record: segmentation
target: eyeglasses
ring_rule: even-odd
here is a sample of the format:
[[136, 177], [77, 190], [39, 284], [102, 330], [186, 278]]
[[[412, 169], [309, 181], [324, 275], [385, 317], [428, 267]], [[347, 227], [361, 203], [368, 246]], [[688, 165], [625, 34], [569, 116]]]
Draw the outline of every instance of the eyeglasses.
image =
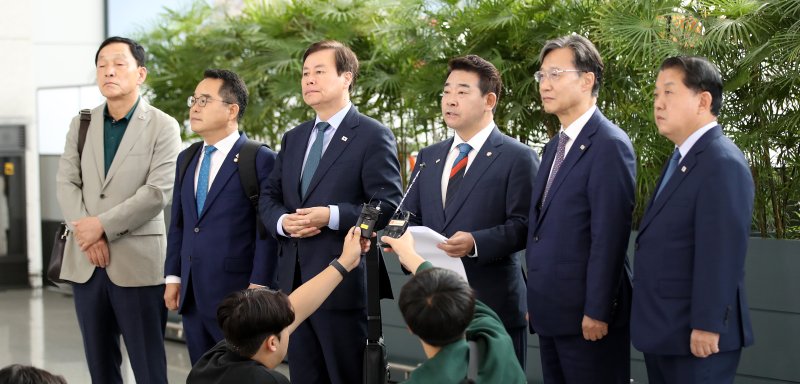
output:
[[189, 96], [187, 100], [187, 105], [189, 108], [193, 107], [196, 102], [199, 107], [205, 107], [208, 102], [208, 101], [213, 100], [219, 101], [228, 104], [234, 104], [236, 103], [231, 103], [220, 99], [216, 99], [206, 96], [194, 97], [196, 96]]
[[534, 78], [536, 81], [541, 83], [545, 78], [549, 79], [551, 81], [557, 81], [560, 77], [562, 73], [569, 72], [586, 72], [586, 71], [574, 69], [565, 70], [554, 68], [546, 72], [538, 71], [534, 73]]

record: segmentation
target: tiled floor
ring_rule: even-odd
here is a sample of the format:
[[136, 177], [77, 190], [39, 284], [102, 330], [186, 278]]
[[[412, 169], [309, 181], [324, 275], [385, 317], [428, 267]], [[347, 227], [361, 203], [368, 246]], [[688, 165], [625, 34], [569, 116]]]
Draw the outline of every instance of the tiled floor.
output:
[[[63, 376], [70, 384], [91, 383], [86, 365], [80, 333], [71, 297], [51, 290], [12, 289], [6, 290], [0, 289], [0, 367], [15, 363], [33, 365]], [[184, 383], [191, 367], [185, 344], [171, 341], [165, 341], [168, 369], [168, 379], [170, 383]], [[122, 371], [126, 383], [135, 383], [134, 379], [125, 353]], [[288, 376], [288, 368], [284, 366], [278, 369]]]

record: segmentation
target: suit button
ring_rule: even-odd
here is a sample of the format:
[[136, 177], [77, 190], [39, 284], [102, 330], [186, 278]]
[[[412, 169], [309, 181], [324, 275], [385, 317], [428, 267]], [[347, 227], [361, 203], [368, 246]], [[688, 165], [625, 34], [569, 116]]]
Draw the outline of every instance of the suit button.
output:
[[105, 194], [100, 194], [100, 198], [103, 199], [105, 198]]
[[534, 242], [538, 242], [539, 241], [539, 237], [538, 236], [534, 236], [533, 238]]
[[194, 227], [194, 231], [195, 233], [199, 233], [200, 231], [199, 227], [196, 227], [195, 229]]

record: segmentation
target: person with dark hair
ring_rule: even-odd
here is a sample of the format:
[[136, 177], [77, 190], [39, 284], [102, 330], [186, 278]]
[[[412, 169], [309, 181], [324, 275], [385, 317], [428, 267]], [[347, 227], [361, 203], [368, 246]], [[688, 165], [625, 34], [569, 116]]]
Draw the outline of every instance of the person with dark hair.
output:
[[631, 334], [633, 345], [643, 353], [650, 383], [733, 383], [742, 348], [753, 344], [753, 335], [745, 289], [745, 264], [754, 200], [754, 184], [747, 160], [741, 151], [723, 132], [717, 120], [722, 103], [723, 82], [719, 69], [705, 58], [680, 56], [666, 59], [659, 68], [654, 91], [654, 116], [659, 133], [676, 145], [673, 154], [663, 170], [654, 194], [644, 213], [635, 242], [635, 266]]
[[[392, 212], [399, 203], [402, 193], [395, 137], [389, 129], [377, 121], [358, 112], [350, 100], [358, 69], [358, 59], [349, 48], [336, 41], [322, 41], [313, 44], [304, 52], [301, 85], [303, 101], [315, 111], [316, 117], [286, 132], [268, 184], [261, 196], [259, 207], [262, 220], [279, 244], [278, 274], [279, 288], [285, 292], [291, 292], [327, 266], [328, 259], [325, 255], [340, 247], [343, 232], [357, 222], [363, 203], [380, 204], [381, 212]], [[367, 336], [367, 299], [365, 267], [362, 263], [325, 302], [320, 309], [299, 327], [289, 350], [290, 372], [293, 381], [299, 383], [357, 383], [362, 381], [364, 347]], [[381, 297], [392, 297], [383, 260], [380, 256]], [[375, 229], [382, 229], [390, 218], [384, 214]]]
[[66, 380], [61, 375], [54, 375], [47, 371], [36, 367], [17, 364], [12, 364], [1, 369], [0, 370], [0, 384], [67, 384]]
[[491, 63], [474, 54], [450, 60], [441, 103], [442, 112], [445, 124], [454, 130], [454, 137], [419, 150], [413, 177], [419, 176], [407, 196], [404, 208], [413, 214], [412, 219], [413, 224], [426, 226], [449, 237], [439, 248], [452, 257], [461, 258], [471, 286], [475, 289], [478, 298], [499, 314], [512, 340], [521, 367], [525, 370], [527, 344], [526, 297], [525, 286], [521, 262], [515, 253], [524, 249], [525, 245], [533, 180], [539, 167], [539, 159], [531, 148], [502, 133], [493, 118], [502, 90], [501, 74]]
[[72, 282], [76, 312], [84, 344], [84, 350], [92, 381], [96, 383], [122, 383], [120, 337], [123, 337], [137, 383], [167, 383], [167, 375], [164, 339], [167, 311], [163, 304], [166, 240], [163, 210], [170, 200], [176, 157], [180, 150], [180, 127], [175, 119], [153, 107], [139, 95], [139, 87], [147, 77], [144, 49], [131, 39], [111, 36], [101, 44], [95, 57], [97, 86], [107, 101], [91, 111], [84, 142], [79, 142], [82, 116], [72, 119], [56, 178], [58, 201], [69, 229], [60, 278]]
[[289, 383], [286, 377], [273, 369], [280, 364], [286, 355], [290, 336], [299, 325], [311, 315], [360, 262], [360, 255], [369, 249], [369, 240], [360, 238], [360, 230], [354, 227], [347, 232], [340, 256], [329, 263], [325, 269], [293, 291], [289, 296], [282, 292], [263, 288], [257, 288], [233, 292], [221, 302], [217, 310], [217, 320], [225, 338], [205, 354], [193, 367], [186, 381], [191, 384]]
[[[525, 374], [516, 360], [512, 341], [498, 315], [480, 300], [476, 299], [475, 293], [468, 283], [453, 271], [434, 267], [415, 252], [413, 237], [409, 231], [398, 239], [385, 236], [381, 238], [398, 256], [401, 264], [415, 275], [401, 288], [398, 304], [403, 317], [410, 331], [419, 338], [428, 360], [414, 370], [406, 383], [458, 383], [467, 382], [468, 366], [471, 359], [477, 362], [477, 374], [473, 381], [477, 383], [526, 383]], [[471, 351], [467, 342], [474, 342], [477, 348]]]
[[628, 383], [630, 376], [630, 350], [629, 323], [631, 284], [626, 269], [627, 260], [626, 251], [630, 234], [635, 197], [636, 159], [630, 139], [626, 133], [603, 115], [596, 105], [604, 66], [597, 48], [583, 36], [573, 34], [547, 41], [540, 53], [541, 68], [533, 76], [538, 83], [543, 111], [557, 116], [561, 126], [560, 132], [544, 146], [542, 167], [535, 181], [530, 209], [526, 254], [528, 274], [528, 307], [531, 330], [538, 334], [544, 383]]
[[251, 160], [246, 164], [237, 161], [248, 137], [238, 129], [248, 101], [248, 92], [245, 83], [236, 73], [222, 69], [209, 69], [188, 100], [191, 129], [203, 139], [202, 150], [195, 146], [180, 152], [177, 164], [186, 164], [187, 156], [191, 157], [186, 168], [177, 170], [174, 183], [171, 217], [176, 218], [170, 222], [165, 268], [166, 282], [164, 297], [166, 307], [182, 314], [186, 342], [192, 363], [197, 362], [202, 355], [222, 339], [223, 335], [215, 320], [217, 304], [228, 294], [245, 288], [261, 286], [277, 288], [277, 247], [275, 239], [266, 233], [261, 236], [258, 229], [258, 213], [243, 186], [244, 173], [239, 167], [254, 167], [260, 190], [265, 187], [276, 157], [275, 152], [261, 145], [255, 155], [255, 166]]

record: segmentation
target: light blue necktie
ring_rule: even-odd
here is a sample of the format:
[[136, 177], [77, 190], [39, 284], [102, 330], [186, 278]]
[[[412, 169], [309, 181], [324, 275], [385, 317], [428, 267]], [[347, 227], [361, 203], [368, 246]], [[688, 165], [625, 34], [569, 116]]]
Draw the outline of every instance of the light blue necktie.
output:
[[670, 179], [678, 165], [681, 157], [680, 151], [676, 148], [671, 158], [667, 168], [661, 181], [661, 183], [655, 197], [657, 199], [663, 189]]
[[196, 200], [197, 204], [197, 211], [199, 217], [202, 212], [203, 208], [208, 193], [209, 185], [210, 170], [211, 154], [217, 149], [213, 146], [206, 146], [204, 150], [205, 151], [203, 159], [201, 163], [197, 184]]
[[323, 153], [324, 137], [324, 132], [331, 126], [326, 122], [320, 122], [316, 124], [315, 129], [317, 129], [317, 135], [310, 149], [302, 175], [301, 184], [301, 193], [303, 197], [305, 197], [309, 186], [316, 170], [320, 162]]

